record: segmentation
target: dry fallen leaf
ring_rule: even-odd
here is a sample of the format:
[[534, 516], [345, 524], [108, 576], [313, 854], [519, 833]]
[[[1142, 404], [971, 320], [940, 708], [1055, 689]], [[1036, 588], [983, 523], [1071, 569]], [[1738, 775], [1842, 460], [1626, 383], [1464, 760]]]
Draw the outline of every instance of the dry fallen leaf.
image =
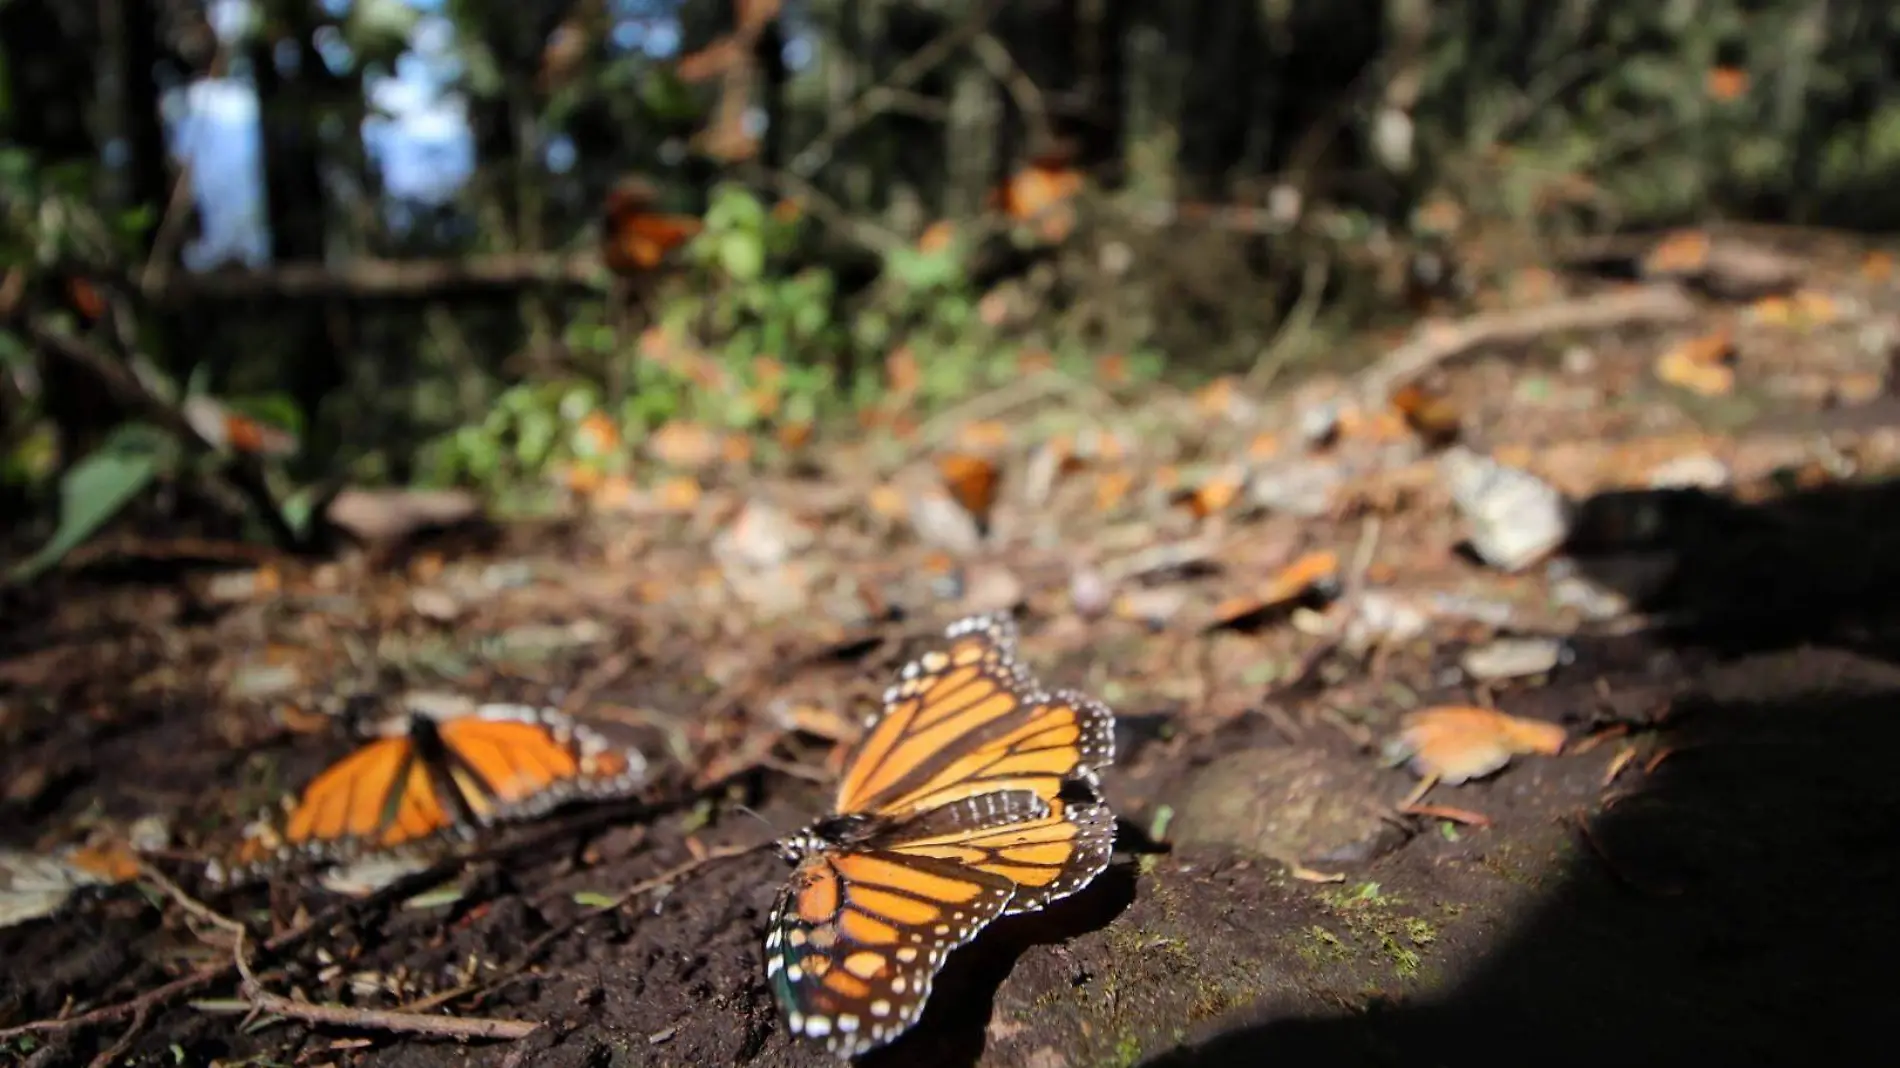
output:
[[1750, 82], [1748, 72], [1736, 66], [1718, 66], [1710, 69], [1706, 76], [1706, 87], [1709, 97], [1716, 101], [1725, 103], [1737, 100], [1747, 92]]
[[1657, 378], [1666, 383], [1706, 396], [1725, 395], [1733, 390], [1735, 377], [1731, 364], [1735, 354], [1733, 335], [1724, 329], [1684, 341], [1670, 348], [1659, 357], [1654, 368]]
[[1563, 727], [1478, 707], [1442, 706], [1411, 712], [1400, 719], [1400, 729], [1386, 741], [1381, 752], [1387, 765], [1406, 764], [1414, 774], [1454, 785], [1491, 774], [1506, 766], [1514, 755], [1526, 754], [1557, 755], [1567, 740]]
[[1246, 487], [1247, 473], [1240, 465], [1232, 465], [1227, 468], [1213, 473], [1190, 489], [1176, 492], [1171, 501], [1186, 508], [1196, 518], [1203, 519], [1225, 511], [1239, 499]]
[[937, 471], [950, 495], [981, 524], [987, 521], [995, 501], [1000, 480], [1000, 467], [991, 459], [970, 453], [950, 453], [937, 458]]
[[483, 509], [480, 500], [472, 494], [459, 490], [371, 490], [345, 489], [329, 503], [325, 518], [335, 527], [365, 542], [384, 542], [397, 540], [426, 528], [446, 527], [477, 518]]
[[712, 465], [725, 456], [725, 445], [722, 436], [701, 424], [682, 421], [671, 421], [655, 430], [645, 443], [646, 452], [658, 462], [673, 467], [688, 470], [705, 468]]
[[950, 246], [955, 239], [956, 233], [955, 223], [950, 220], [945, 219], [937, 221], [926, 227], [917, 240], [917, 247], [920, 252], [927, 254], [938, 252]]
[[1706, 268], [1710, 253], [1711, 243], [1707, 234], [1699, 231], [1685, 230], [1670, 233], [1644, 256], [1641, 265], [1644, 275], [1651, 278], [1698, 274]]
[[662, 481], [653, 491], [653, 502], [660, 511], [677, 514], [689, 514], [697, 508], [703, 497], [703, 491], [698, 481], [690, 476], [679, 476]]
[[1232, 626], [1278, 608], [1292, 606], [1313, 596], [1330, 599], [1338, 593], [1339, 564], [1336, 552], [1323, 550], [1306, 553], [1276, 573], [1265, 585], [1255, 592], [1226, 598], [1214, 608], [1210, 628]]
[[1414, 384], [1402, 387], [1392, 394], [1390, 402], [1394, 410], [1411, 430], [1433, 448], [1450, 444], [1459, 437], [1462, 426], [1462, 416], [1455, 404], [1447, 397], [1427, 390]]
[[1101, 472], [1095, 482], [1093, 498], [1096, 510], [1101, 513], [1113, 512], [1126, 501], [1135, 484], [1135, 477], [1133, 473], [1124, 469]]

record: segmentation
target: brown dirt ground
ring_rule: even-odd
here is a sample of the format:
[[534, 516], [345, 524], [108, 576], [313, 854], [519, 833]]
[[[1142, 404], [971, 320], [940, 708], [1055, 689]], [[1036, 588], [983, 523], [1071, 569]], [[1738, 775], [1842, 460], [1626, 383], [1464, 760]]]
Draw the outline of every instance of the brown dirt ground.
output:
[[[1343, 884], [1296, 882], [1277, 861], [1197, 848], [1131, 850], [1087, 892], [1046, 913], [1001, 923], [953, 959], [922, 1026], [873, 1062], [1018, 1066], [1296, 1064], [1660, 1063], [1698, 1055], [1714, 1063], [1787, 1063], [1876, 1028], [1900, 934], [1891, 910], [1900, 875], [1900, 781], [1888, 766], [1900, 740], [1891, 586], [1900, 569], [1880, 555], [1895, 493], [1869, 489], [1848, 503], [1832, 492], [1796, 515], [1784, 504], [1773, 529], [1802, 531], [1809, 515], [1854, 510], [1860, 543], [1742, 547], [1731, 524], [1722, 581], [1685, 581], [1673, 596], [1703, 598], [1704, 618], [1740, 619], [1726, 599], [1794, 612], [1706, 631], [1578, 640], [1578, 657], [1544, 685], [1502, 692], [1505, 710], [1577, 725], [1619, 708], [1669, 708], [1660, 729], [1631, 736], [1673, 753], [1609, 804], [1601, 781], [1617, 745], [1550, 760], [1527, 758], [1494, 780], [1435, 795], [1495, 819], [1491, 828], [1415, 825], [1397, 848], [1344, 870]], [[546, 1022], [521, 1043], [454, 1043], [277, 1023], [261, 1026], [175, 1004], [138, 1023], [124, 1063], [428, 1065], [824, 1064], [824, 1055], [788, 1043], [760, 977], [760, 927], [784, 866], [767, 852], [707, 864], [658, 897], [552, 937], [525, 970], [452, 1005], [457, 1013]], [[575, 893], [611, 894], [688, 859], [687, 834], [708, 845], [755, 844], [819, 810], [818, 786], [770, 772], [746, 783], [759, 815], [621, 811], [494, 860], [472, 862], [452, 905], [351, 907], [299, 949], [259, 961], [262, 980], [275, 990], [331, 990], [338, 964], [364, 990], [392, 983], [408, 996], [463, 983], [469, 961], [506, 962], [581, 910]], [[0, 1023], [112, 1004], [215, 957], [157, 894], [111, 893], [76, 902], [56, 919], [0, 932]], [[29, 821], [74, 809], [135, 810], [233, 778], [245, 761], [206, 732], [211, 719], [190, 703], [127, 701], [108, 718], [76, 715], [7, 752], [8, 782], [33, 765], [62, 769], [31, 812], [7, 817], [9, 845], [31, 838]], [[1150, 737], [1141, 708], [1130, 708], [1111, 792], [1137, 845], [1159, 802], [1217, 752], [1289, 744], [1256, 715], [1200, 737]], [[334, 901], [287, 884], [207, 899], [267, 932]], [[84, 1063], [133, 1023], [128, 1019], [9, 1050], [21, 1064]], [[1335, 762], [1367, 759], [1330, 733], [1307, 742]], [[292, 763], [305, 775], [328, 755], [300, 754]], [[1395, 796], [1410, 780], [1387, 772]]]
[[[1584, 509], [1599, 540], [1571, 546], [1584, 573], [1631, 592], [1643, 614], [1572, 635], [1575, 658], [1540, 681], [1494, 686], [1497, 707], [1588, 733], [1626, 731], [1558, 758], [1523, 757], [1491, 781], [1436, 789], [1430, 801], [1485, 814], [1489, 827], [1411, 818], [1361, 854], [1305, 863], [1342, 881], [1302, 881], [1280, 859], [1204, 843], [1183, 802], [1217, 757], [1250, 749], [1346, 779], [1373, 774], [1365, 737], [1402, 707], [1485, 699], [1442, 680], [1460, 648], [1455, 634], [1273, 688], [1240, 669], [1311, 648], [1282, 623], [1255, 634], [1148, 632], [1131, 620], [1063, 612], [1069, 573], [1017, 560], [1027, 604], [1025, 656], [1048, 682], [1100, 691], [1121, 713], [1121, 755], [1106, 784], [1123, 822], [1122, 855], [1090, 889], [1045, 912], [999, 923], [953, 957], [919, 1027], [865, 1063], [1040, 1068], [1285, 1065], [1796, 1063], [1884, 1040], [1892, 961], [1900, 960], [1900, 778], [1890, 768], [1900, 736], [1900, 487], [1876, 482], [1808, 490], [1754, 505], [1696, 491], [1606, 493]], [[66, 572], [27, 591], [0, 591], [0, 846], [48, 848], [99, 822], [169, 812], [179, 849], [153, 863], [210, 908], [248, 924], [259, 981], [272, 993], [385, 1010], [448, 992], [437, 1012], [542, 1024], [519, 1042], [414, 1037], [233, 1014], [234, 976], [93, 1025], [0, 1039], [0, 1062], [44, 1068], [72, 1064], [442, 1066], [822, 1065], [826, 1054], [788, 1041], [762, 977], [761, 926], [786, 867], [764, 850], [709, 862], [603, 915], [588, 906], [676, 869], [705, 848], [759, 845], [821, 811], [827, 746], [805, 738], [697, 793], [676, 766], [642, 805], [596, 806], [503, 833], [467, 862], [357, 902], [288, 879], [223, 891], [198, 876], [207, 849], [266, 797], [306, 780], [351, 743], [283, 714], [314, 691], [427, 683], [503, 699], [554, 700], [623, 650], [638, 654], [600, 701], [654, 710], [649, 752], [730, 752], [746, 739], [701, 715], [736, 650], [784, 637], [685, 631], [678, 616], [632, 607], [636, 583], [566, 534], [527, 534], [457, 558], [546, 573], [445, 625], [417, 621], [406, 582], [233, 606], [203, 597], [202, 574], [183, 569]], [[229, 939], [151, 885], [82, 892], [54, 917], [0, 930], [0, 1029], [117, 1006], [229, 958]], [[1562, 427], [1550, 411], [1569, 393], [1511, 395], [1522, 353], [1472, 366], [1463, 399], [1501, 439], [1544, 445], [1591, 437], [1617, 418], [1651, 434], [1688, 420], [1583, 395]], [[1550, 597], [1536, 582], [1487, 574], [1444, 551], [1444, 512], [1388, 529], [1405, 580], [1456, 590], [1472, 583], [1532, 607]], [[1268, 519], [1235, 540], [1237, 572], [1318, 545], [1352, 549], [1353, 524]], [[894, 665], [884, 653], [769, 681], [765, 688], [874, 692]], [[492, 665], [502, 631], [602, 619], [583, 647]], [[238, 664], [300, 675], [296, 697], [230, 700]], [[1655, 344], [1603, 350], [1605, 366], [1640, 381]], [[1680, 562], [1668, 585], [1640, 591], [1643, 554], [1661, 549]], [[1365, 792], [1396, 800], [1413, 778], [1388, 769]], [[1761, 357], [1809, 364], [1809, 349], [1791, 344]], [[307, 934], [279, 950], [254, 945], [292, 929]], [[1555, 381], [1555, 348], [1539, 352], [1541, 382]], [[457, 894], [410, 897], [447, 877]]]

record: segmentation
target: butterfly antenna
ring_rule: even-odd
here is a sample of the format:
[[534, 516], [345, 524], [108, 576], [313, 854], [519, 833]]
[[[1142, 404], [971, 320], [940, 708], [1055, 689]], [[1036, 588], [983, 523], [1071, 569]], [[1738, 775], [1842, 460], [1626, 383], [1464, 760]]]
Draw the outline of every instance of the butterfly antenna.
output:
[[736, 804], [732, 807], [737, 811], [741, 812], [757, 820], [766, 826], [771, 832], [774, 840], [784, 837], [787, 832], [782, 828], [750, 807], [742, 804]]

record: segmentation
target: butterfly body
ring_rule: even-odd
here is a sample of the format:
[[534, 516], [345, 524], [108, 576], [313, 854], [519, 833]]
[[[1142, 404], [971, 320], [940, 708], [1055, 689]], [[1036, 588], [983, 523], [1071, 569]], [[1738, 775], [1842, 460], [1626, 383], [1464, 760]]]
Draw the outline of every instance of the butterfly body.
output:
[[1113, 761], [1113, 715], [1105, 706], [1073, 692], [1042, 693], [1014, 658], [1014, 629], [1006, 616], [980, 616], [956, 622], [947, 630], [948, 648], [927, 653], [904, 667], [845, 772], [832, 813], [778, 844], [781, 855], [795, 867], [774, 909], [766, 935], [766, 976], [792, 1030], [847, 1058], [890, 1041], [917, 1021], [945, 956], [999, 917], [1034, 910], [1080, 889], [1106, 866], [1112, 848], [1113, 815], [1099, 797], [1097, 770]]

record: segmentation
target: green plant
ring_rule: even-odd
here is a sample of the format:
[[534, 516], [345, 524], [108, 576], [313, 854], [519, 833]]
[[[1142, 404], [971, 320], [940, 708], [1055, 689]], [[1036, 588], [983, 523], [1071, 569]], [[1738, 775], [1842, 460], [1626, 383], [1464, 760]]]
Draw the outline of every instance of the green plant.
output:
[[[140, 379], [162, 405], [176, 406], [215, 450], [194, 457], [175, 433], [151, 422], [135, 421], [119, 424], [95, 450], [68, 466], [59, 484], [57, 524], [49, 539], [31, 555], [7, 571], [10, 582], [29, 581], [59, 563], [159, 480], [199, 474], [230, 448], [254, 449], [229, 430], [233, 422], [248, 419], [266, 421], [263, 428], [282, 433], [283, 424], [296, 425], [294, 405], [284, 396], [273, 395], [213, 400], [206, 391], [204, 367], [193, 372], [182, 391], [146, 361], [134, 360]], [[45, 450], [51, 449], [44, 426], [39, 434], [8, 454], [6, 472], [32, 463], [34, 470], [50, 469], [50, 461], [25, 448], [38, 441]], [[304, 536], [310, 518], [306, 501], [300, 506], [293, 495], [290, 505], [273, 505], [298, 537]]]

